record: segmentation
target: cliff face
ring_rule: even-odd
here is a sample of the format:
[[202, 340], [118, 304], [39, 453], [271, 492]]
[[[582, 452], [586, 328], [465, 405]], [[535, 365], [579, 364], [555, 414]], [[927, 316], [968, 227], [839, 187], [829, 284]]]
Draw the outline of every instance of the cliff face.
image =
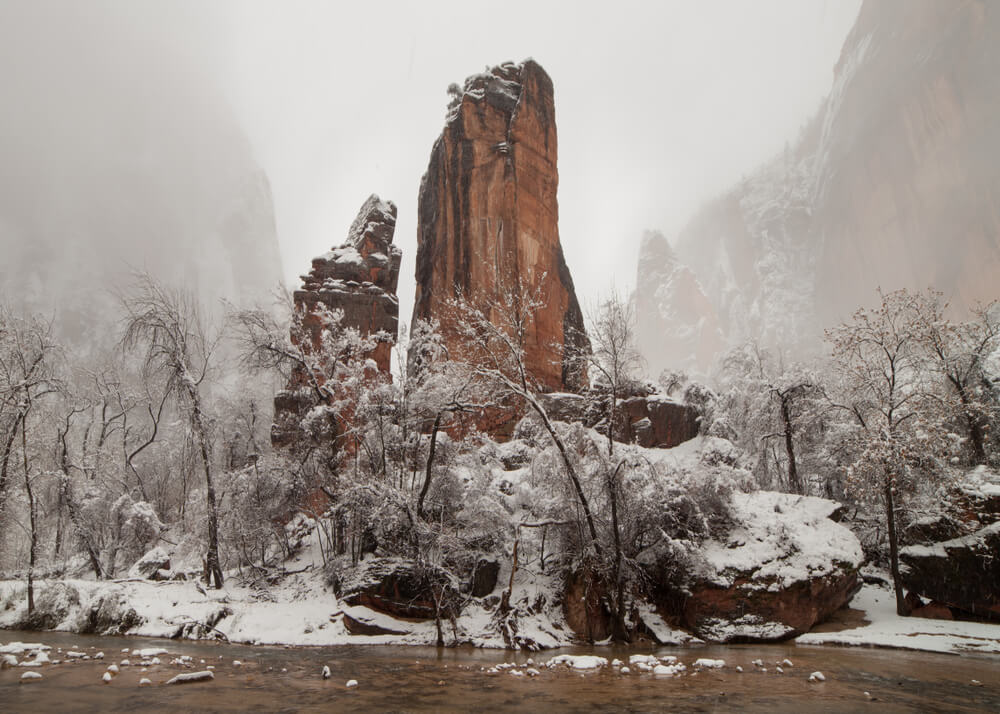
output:
[[[834, 318], [861, 299], [869, 299], [875, 288], [935, 286], [961, 307], [998, 297], [1000, 268], [1000, 164], [995, 160], [1000, 146], [1000, 83], [995, 75], [1000, 64], [1000, 9], [985, 0], [867, 0], [845, 45], [824, 118], [816, 168], [814, 231], [818, 244], [817, 302], [822, 320]], [[852, 275], [859, 295], [844, 295], [840, 287], [844, 275]]]
[[729, 345], [752, 337], [766, 345], [799, 350], [819, 347], [823, 329], [846, 319], [859, 306], [877, 301], [876, 290], [937, 288], [950, 299], [956, 312], [1000, 296], [1000, 165], [993, 158], [1000, 147], [1000, 85], [994, 77], [1000, 62], [1000, 11], [981, 0], [866, 0], [843, 48], [829, 96], [797, 141], [724, 195], [706, 205], [674, 241], [679, 259], [693, 270], [712, 305]]
[[450, 111], [444, 131], [433, 147], [430, 163], [420, 187], [414, 319], [438, 318], [447, 344], [457, 348], [457, 340], [445, 302], [462, 294], [472, 301], [498, 296], [504, 291], [541, 288], [544, 305], [537, 313], [524, 342], [529, 370], [543, 388], [556, 391], [575, 391], [583, 386], [583, 376], [570, 367], [572, 351], [587, 348], [582, 316], [559, 240], [557, 194], [557, 143], [552, 80], [538, 64], [530, 60], [518, 65], [508, 63], [467, 79], [462, 94]]
[[[365, 201], [350, 228], [346, 242], [313, 260], [311, 271], [302, 277], [303, 287], [294, 292], [294, 312], [291, 339], [306, 355], [317, 354], [319, 365], [323, 365], [323, 331], [329, 327], [330, 310], [343, 310], [340, 327], [356, 329], [363, 336], [376, 335], [376, 346], [369, 355], [381, 375], [390, 375], [391, 350], [398, 334], [398, 300], [396, 293], [402, 250], [392, 243], [396, 224], [397, 208], [391, 201], [383, 201], [375, 194]], [[307, 415], [318, 403], [316, 393], [307, 387], [309, 374], [296, 367], [286, 388], [276, 396], [272, 443], [280, 447], [299, 445], [305, 440], [329, 445], [339, 432], [339, 426], [330, 420], [310, 425]], [[323, 369], [313, 376], [323, 380]]]

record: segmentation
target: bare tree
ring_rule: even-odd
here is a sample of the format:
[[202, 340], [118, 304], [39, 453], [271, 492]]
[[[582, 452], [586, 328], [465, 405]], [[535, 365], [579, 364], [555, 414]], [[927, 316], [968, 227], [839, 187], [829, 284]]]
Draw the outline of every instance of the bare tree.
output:
[[599, 380], [609, 393], [607, 424], [608, 451], [611, 456], [614, 452], [614, 432], [616, 427], [618, 402], [626, 388], [634, 379], [634, 375], [643, 365], [643, 360], [635, 345], [635, 308], [633, 303], [616, 292], [611, 292], [588, 317], [588, 335], [591, 346], [591, 351], [577, 356], [586, 363], [588, 372]]
[[[784, 462], [784, 488], [793, 493], [806, 493], [807, 485], [801, 472], [803, 456], [808, 456], [810, 447], [817, 448], [813, 432], [821, 429], [829, 409], [825, 399], [822, 378], [813, 365], [787, 361], [751, 341], [729, 351], [722, 360], [719, 378], [721, 395], [716, 407], [716, 419], [723, 419], [736, 431], [738, 443], [750, 453], [759, 453], [757, 467], [758, 481], [762, 487], [772, 488], [773, 480], [781, 481], [782, 458]], [[784, 449], [774, 446], [779, 440]], [[772, 479], [771, 463], [776, 471]]]
[[201, 389], [208, 375], [214, 352], [221, 338], [222, 330], [210, 333], [194, 297], [185, 292], [164, 287], [147, 274], [140, 274], [136, 278], [132, 292], [122, 299], [126, 320], [122, 343], [124, 349], [140, 349], [144, 356], [144, 369], [147, 373], [162, 375], [171, 391], [186, 407], [188, 423], [198, 450], [205, 478], [208, 537], [206, 564], [206, 581], [221, 589], [224, 580], [219, 556], [218, 513], [212, 473], [211, 444], [207, 428]]
[[863, 309], [856, 312], [853, 320], [827, 332], [827, 339], [832, 343], [834, 363], [843, 380], [844, 400], [838, 405], [852, 414], [855, 420], [855, 458], [848, 471], [848, 487], [859, 499], [881, 504], [884, 513], [890, 554], [890, 563], [898, 614], [908, 615], [899, 568], [898, 512], [901, 499], [915, 474], [915, 464], [934, 449], [928, 440], [934, 435], [933, 425], [921, 423], [928, 393], [922, 369], [920, 306], [918, 298], [904, 290], [880, 294], [882, 304], [873, 310]]
[[950, 398], [945, 401], [964, 426], [971, 446], [974, 464], [986, 464], [988, 460], [987, 446], [989, 429], [994, 407], [988, 378], [985, 372], [985, 362], [1000, 341], [1000, 315], [997, 303], [975, 307], [971, 321], [956, 323], [944, 317], [948, 307], [940, 292], [930, 291], [918, 298], [920, 336], [934, 369], [945, 380]]
[[63, 424], [57, 431], [58, 471], [60, 503], [66, 507], [72, 524], [80, 540], [83, 545], [96, 578], [100, 580], [105, 576], [101, 565], [99, 553], [90, 531], [85, 524], [71, 487], [70, 471], [71, 467], [69, 453], [68, 437], [73, 417], [82, 412], [83, 409], [74, 407], [67, 411]]
[[780, 417], [780, 436], [784, 442], [787, 464], [787, 477], [788, 487], [792, 492], [802, 494], [806, 492], [805, 486], [799, 473], [799, 464], [795, 448], [795, 440], [799, 430], [798, 415], [801, 410], [801, 404], [820, 391], [814, 380], [802, 374], [796, 374], [782, 384], [769, 386], [769, 393], [778, 405]]
[[[0, 498], [4, 496], [10, 475], [16, 439], [20, 440], [24, 490], [28, 503], [29, 537], [29, 554], [27, 574], [27, 596], [29, 617], [34, 609], [34, 575], [38, 560], [38, 548], [39, 514], [34, 482], [39, 473], [32, 465], [28, 436], [31, 425], [29, 419], [42, 399], [59, 391], [62, 386], [56, 374], [54, 362], [58, 348], [51, 336], [51, 324], [36, 318], [17, 318], [4, 307], [0, 312], [0, 418], [4, 431], [2, 435], [3, 451], [0, 464]], [[0, 513], [5, 501], [0, 500]]]
[[[357, 329], [343, 325], [344, 313], [342, 309], [331, 309], [322, 303], [315, 304], [307, 311], [293, 305], [286, 294], [280, 305], [291, 326], [285, 326], [272, 311], [260, 309], [230, 311], [230, 320], [234, 324], [243, 366], [251, 373], [276, 372], [286, 381], [290, 389], [305, 393], [310, 403], [321, 408], [337, 422], [339, 441], [345, 441], [350, 427], [351, 417], [358, 402], [358, 389], [368, 380], [366, 357], [376, 348], [377, 336], [362, 335]], [[335, 443], [338, 439], [327, 439]]]
[[452, 360], [441, 336], [436, 322], [429, 323], [419, 320], [414, 324], [408, 350], [407, 381], [404, 395], [408, 404], [412, 404], [413, 417], [424, 431], [430, 423], [429, 445], [424, 470], [424, 479], [417, 499], [416, 512], [419, 518], [424, 518], [424, 504], [431, 485], [439, 432], [450, 427], [455, 419], [495, 407], [495, 386], [491, 381], [485, 380], [464, 362]]

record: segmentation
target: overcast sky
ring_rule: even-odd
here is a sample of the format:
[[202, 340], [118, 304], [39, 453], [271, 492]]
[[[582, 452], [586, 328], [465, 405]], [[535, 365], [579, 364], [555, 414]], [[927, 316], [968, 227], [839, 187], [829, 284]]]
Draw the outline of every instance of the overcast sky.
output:
[[341, 242], [363, 199], [373, 191], [399, 205], [396, 242], [405, 250], [400, 285], [401, 317], [408, 322], [412, 308], [417, 194], [433, 142], [443, 127], [448, 84], [505, 60], [536, 59], [553, 77], [559, 138], [559, 200], [561, 240], [582, 301], [592, 301], [614, 285], [623, 290], [633, 286], [639, 238], [644, 228], [659, 228], [671, 236], [703, 201], [726, 188], [793, 138], [829, 89], [841, 45], [858, 11], [859, 0], [680, 0], [665, 2], [423, 2], [419, 3], [241, 2], [230, 7], [231, 38], [225, 83], [273, 185], [285, 272], [293, 286], [314, 256]]
[[[554, 80], [559, 143], [559, 201], [562, 244], [581, 299], [586, 306], [614, 286], [627, 290], [634, 284], [638, 242], [644, 228], [659, 228], [670, 237], [706, 199], [722, 191], [793, 139], [828, 91], [843, 39], [856, 15], [860, 0], [668, 0], [661, 2], [440, 2], [341, 3], [330, 0], [33, 0], [23, 3], [0, 0], [0, 20], [9, 19], [7, 42], [38, 44], [56, 71], [72, 74], [80, 53], [102, 54], [147, 82], [142, 91], [154, 92], [173, 76], [183, 83], [194, 83], [231, 104], [272, 184], [285, 275], [293, 288], [313, 257], [342, 242], [361, 203], [373, 191], [399, 206], [396, 241], [405, 251], [400, 282], [401, 318], [408, 322], [412, 311], [417, 195], [433, 142], [443, 128], [448, 85], [500, 62], [534, 57]], [[113, 91], [135, 91], [134, 84], [109, 83], [113, 94], [94, 97], [112, 117], [122, 108]], [[81, 92], [95, 91], [81, 78]], [[177, 122], [189, 109], [177, 106]]]

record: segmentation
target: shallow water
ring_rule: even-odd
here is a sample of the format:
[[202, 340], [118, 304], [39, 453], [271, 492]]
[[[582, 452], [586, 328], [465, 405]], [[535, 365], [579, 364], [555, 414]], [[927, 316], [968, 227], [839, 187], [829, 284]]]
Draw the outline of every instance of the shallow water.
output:
[[[1000, 712], [1000, 658], [950, 656], [900, 651], [786, 645], [670, 648], [574, 648], [530, 654], [468, 648], [387, 647], [353, 646], [313, 648], [284, 648], [47, 633], [0, 631], [0, 642], [42, 642], [53, 647], [51, 659], [62, 657], [56, 648], [105, 652], [105, 658], [40, 667], [43, 680], [20, 685], [21, 667], [0, 671], [0, 712], [189, 712], [442, 711], [555, 711], [828, 712]], [[688, 674], [667, 678], [646, 674], [622, 674], [609, 667], [590, 673], [540, 667], [541, 675], [533, 678], [480, 671], [502, 662], [526, 663], [530, 655], [537, 665], [560, 653], [591, 654], [626, 660], [633, 653], [673, 654], [689, 666]], [[145, 673], [135, 666], [124, 667], [109, 685], [100, 679], [108, 665], [130, 656], [120, 651], [125, 648], [164, 647], [170, 652]], [[166, 687], [161, 684], [184, 669], [168, 662], [176, 655], [192, 655], [196, 671], [214, 664], [215, 681]], [[725, 669], [695, 672], [689, 667], [700, 656], [726, 660]], [[823, 683], [808, 683], [808, 675], [819, 669], [828, 679]], [[794, 663], [782, 674], [775, 671], [775, 664], [786, 657]], [[319, 676], [324, 664], [333, 672], [329, 681]], [[152, 679], [153, 687], [138, 687], [140, 677]], [[348, 690], [344, 683], [355, 678], [360, 686]], [[766, 673], [751, 663], [763, 658]]]

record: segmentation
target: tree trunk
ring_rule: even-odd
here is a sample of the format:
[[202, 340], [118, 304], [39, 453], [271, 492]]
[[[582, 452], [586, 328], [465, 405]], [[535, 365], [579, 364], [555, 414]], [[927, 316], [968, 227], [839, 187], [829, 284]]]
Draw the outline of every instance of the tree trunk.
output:
[[58, 560], [63, 548], [63, 517], [62, 513], [64, 504], [64, 499], [61, 492], [57, 500], [56, 513], [56, 530], [53, 551], [53, 561]]
[[613, 457], [614, 443], [614, 432], [616, 412], [616, 391], [612, 388], [610, 406], [610, 411], [608, 421], [608, 439], [609, 457]]
[[218, 516], [215, 491], [211, 473], [211, 465], [207, 435], [204, 426], [199, 395], [196, 386], [188, 386], [188, 392], [192, 405], [191, 419], [193, 432], [199, 448], [206, 481], [206, 493], [208, 517], [208, 550], [206, 564], [206, 584], [211, 584], [213, 579], [215, 589], [222, 589], [224, 580], [219, 559], [218, 546]]
[[958, 392], [967, 424], [970, 440], [972, 444], [975, 465], [983, 465], [987, 463], [987, 458], [985, 446], [986, 438], [983, 420], [972, 409], [966, 389], [956, 384], [956, 388]]
[[788, 474], [789, 484], [795, 493], [802, 494], [803, 490], [798, 474], [793, 442], [793, 426], [787, 399], [781, 398], [781, 411], [784, 427], [784, 433], [785, 443], [788, 461]]
[[420, 493], [418, 498], [417, 511], [417, 517], [423, 519], [423, 505], [431, 483], [432, 475], [432, 470], [436, 448], [436, 441], [441, 421], [441, 412], [436, 415], [432, 428], [430, 439], [429, 450], [425, 472], [425, 479]]
[[69, 489], [69, 479], [64, 470], [60, 475], [60, 497], [66, 506], [70, 520], [87, 553], [88, 559], [98, 581], [104, 579], [104, 573], [100, 562], [99, 555], [90, 537], [86, 532], [83, 526], [82, 519], [78, 511]]
[[897, 614], [901, 616], [908, 616], [911, 612], [905, 600], [899, 565], [898, 541], [896, 529], [896, 521], [891, 480], [887, 480], [884, 490], [885, 503], [887, 522], [887, 536], [889, 541], [890, 555], [890, 566], [895, 595]]
[[60, 460], [59, 489], [60, 503], [66, 506], [70, 520], [87, 553], [92, 568], [98, 581], [104, 579], [104, 574], [100, 562], [99, 554], [90, 536], [86, 531], [70, 489], [68, 449], [66, 441], [69, 424], [67, 419], [67, 431], [59, 433], [62, 445]]
[[8, 435], [0, 462], [0, 515], [2, 515], [5, 503], [4, 494], [8, 482], [9, 474], [9, 463], [14, 440], [15, 440], [20, 422], [18, 417], [14, 422]]
[[544, 425], [557, 447], [559, 451], [568, 475], [575, 489], [578, 499], [583, 510], [591, 539], [596, 555], [600, 558], [602, 554], [594, 521], [588, 500], [583, 491], [582, 486], [570, 459], [567, 449], [555, 430], [546, 412], [534, 398], [529, 398], [528, 402], [540, 417]]
[[614, 573], [614, 595], [615, 601], [613, 610], [612, 635], [614, 640], [625, 642], [631, 641], [625, 621], [624, 590], [624, 580], [622, 570], [622, 563], [623, 557], [618, 515], [617, 482], [617, 476], [624, 462], [621, 462], [615, 470], [608, 482], [609, 494], [611, 505], [612, 523], [615, 548]]
[[37, 557], [37, 510], [30, 479], [29, 465], [26, 438], [25, 415], [21, 414], [21, 423], [22, 450], [24, 474], [24, 483], [29, 505], [29, 525], [30, 529], [29, 562], [27, 572], [27, 612], [30, 617], [34, 610], [34, 573]]
[[518, 528], [516, 531], [512, 554], [511, 570], [507, 589], [502, 593], [500, 605], [500, 612], [505, 615], [510, 611], [510, 599], [512, 596], [512, 590], [516, 573], [518, 568], [518, 553], [520, 529]]

